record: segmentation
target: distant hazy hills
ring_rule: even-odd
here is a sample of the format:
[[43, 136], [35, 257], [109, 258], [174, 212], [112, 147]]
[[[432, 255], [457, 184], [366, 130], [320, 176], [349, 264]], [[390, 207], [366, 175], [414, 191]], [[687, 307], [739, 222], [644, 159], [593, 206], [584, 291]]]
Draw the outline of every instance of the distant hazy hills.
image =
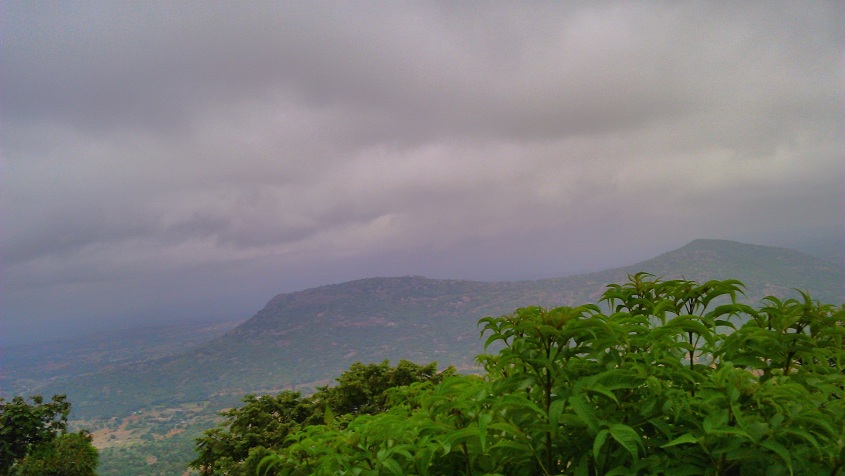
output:
[[312, 386], [316, 383], [327, 383], [352, 363], [403, 359], [469, 368], [482, 349], [476, 322], [483, 316], [505, 314], [525, 305], [559, 306], [595, 302], [608, 283], [625, 281], [627, 274], [643, 271], [667, 278], [680, 277], [697, 280], [738, 278], [747, 285], [746, 301], [756, 302], [765, 295], [794, 296], [793, 287], [808, 291], [819, 301], [838, 303], [845, 301], [845, 277], [842, 266], [791, 250], [716, 240], [696, 240], [681, 248], [636, 265], [573, 277], [517, 282], [483, 282], [429, 279], [421, 277], [370, 278], [278, 295], [251, 319], [224, 335], [188, 353], [154, 361], [138, 363], [55, 384], [41, 390], [44, 394], [67, 393], [78, 415], [117, 415], [150, 405], [207, 400], [210, 396], [233, 395]]

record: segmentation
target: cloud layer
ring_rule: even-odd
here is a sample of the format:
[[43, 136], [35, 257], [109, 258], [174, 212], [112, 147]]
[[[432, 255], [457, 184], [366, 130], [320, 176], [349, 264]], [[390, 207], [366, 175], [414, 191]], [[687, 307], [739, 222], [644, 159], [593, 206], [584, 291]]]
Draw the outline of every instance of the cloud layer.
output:
[[51, 4], [12, 1], [1, 12], [3, 185], [0, 195], [3, 268], [2, 309], [7, 335], [42, 334], [91, 322], [179, 319], [212, 316], [246, 317], [277, 292], [365, 276], [418, 274], [476, 279], [517, 279], [568, 274], [635, 262], [702, 236], [780, 244], [842, 233], [843, 141], [843, 11], [838, 2], [765, 2], [707, 3], [637, 2], [497, 4], [433, 2], [165, 3], [66, 2]]

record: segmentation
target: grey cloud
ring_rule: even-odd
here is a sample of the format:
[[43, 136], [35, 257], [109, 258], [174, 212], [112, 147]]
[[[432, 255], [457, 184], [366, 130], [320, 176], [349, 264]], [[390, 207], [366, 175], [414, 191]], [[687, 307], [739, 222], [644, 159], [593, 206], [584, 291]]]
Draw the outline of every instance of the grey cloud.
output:
[[313, 9], [301, 4], [265, 8], [255, 4], [233, 11], [220, 4], [176, 4], [162, 8], [128, 8], [113, 4], [66, 4], [71, 13], [44, 7], [14, 23], [7, 48], [10, 114], [60, 114], [101, 126], [139, 121], [154, 127], [178, 127], [200, 108], [245, 98], [267, 100], [275, 92], [297, 95], [311, 105], [369, 111], [376, 126], [404, 125], [404, 134], [556, 135], [601, 132], [669, 118], [705, 104], [731, 101], [726, 89], [765, 90], [780, 79], [745, 73], [755, 66], [746, 62], [772, 61], [788, 76], [796, 66], [806, 66], [805, 56], [829, 55], [830, 45], [837, 42], [831, 28], [812, 23], [798, 12], [831, 6], [781, 4], [776, 9], [760, 3], [753, 7], [688, 8], [655, 4], [585, 6], [575, 9], [546, 5], [536, 11], [518, 6], [495, 6], [486, 14], [463, 10], [452, 12], [432, 4], [380, 6], [323, 3]]
[[732, 3], [606, 2], [471, 3], [431, 2], [370, 4], [326, 1], [315, 3], [216, 3], [6, 2], [1, 20], [3, 184], [1, 191], [4, 313], [15, 319], [51, 320], [53, 315], [131, 316], [240, 311], [277, 292], [374, 274], [417, 274], [478, 279], [526, 278], [583, 271], [636, 261], [703, 235], [775, 244], [842, 233], [842, 65], [843, 9], [837, 2], [736, 2]]

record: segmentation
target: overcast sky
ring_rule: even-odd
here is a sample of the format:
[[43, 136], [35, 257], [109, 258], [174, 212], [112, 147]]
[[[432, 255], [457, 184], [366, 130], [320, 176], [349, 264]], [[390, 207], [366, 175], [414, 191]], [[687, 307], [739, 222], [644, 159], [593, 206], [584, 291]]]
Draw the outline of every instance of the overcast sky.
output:
[[2, 343], [137, 323], [200, 318], [248, 318], [275, 294], [371, 276], [423, 275], [431, 277], [504, 280], [561, 276], [631, 264], [705, 237], [774, 245], [837, 239], [843, 231], [843, 11], [840, 2], [191, 2], [37, 1], [8, 1], [0, 5], [2, 186], [0, 190]]

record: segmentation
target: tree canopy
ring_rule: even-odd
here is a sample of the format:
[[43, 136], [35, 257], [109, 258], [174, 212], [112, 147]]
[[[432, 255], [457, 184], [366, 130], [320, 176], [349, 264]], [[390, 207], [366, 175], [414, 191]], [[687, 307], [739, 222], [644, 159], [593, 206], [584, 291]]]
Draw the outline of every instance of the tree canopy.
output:
[[[498, 351], [478, 356], [484, 375], [445, 375], [440, 381], [424, 380], [389, 389], [375, 387], [370, 392], [357, 364], [351, 389], [334, 391], [346, 403], [327, 404], [328, 387], [309, 399], [303, 409], [301, 396], [288, 393], [266, 398], [279, 402], [295, 422], [262, 437], [271, 443], [258, 450], [234, 424], [253, 411], [261, 413], [255, 398], [229, 415], [230, 436], [244, 445], [240, 451], [254, 457], [249, 470], [259, 469], [259, 474], [303, 475], [308, 474], [528, 475], [543, 474], [606, 475], [636, 474], [713, 475], [842, 474], [845, 463], [845, 307], [819, 303], [803, 292], [798, 299], [765, 298], [756, 308], [736, 301], [744, 286], [738, 281], [661, 280], [639, 273], [621, 285], [610, 285], [598, 303], [556, 308], [525, 307], [505, 316], [483, 318], [480, 322], [486, 349]], [[214, 441], [211, 434], [199, 442], [201, 451]]]
[[67, 433], [67, 419], [71, 406], [64, 395], [57, 395], [45, 403], [43, 397], [36, 395], [26, 399], [20, 396], [13, 397], [10, 402], [0, 398], [0, 475], [39, 476], [94, 476], [99, 454], [92, 444], [91, 434], [83, 430], [77, 433]]
[[355, 363], [337, 379], [338, 385], [320, 387], [310, 397], [303, 397], [299, 392], [285, 391], [273, 396], [246, 395], [243, 400], [244, 406], [223, 412], [224, 421], [216, 428], [206, 431], [197, 441], [197, 458], [189, 464], [203, 474], [254, 474], [262, 458], [286, 446], [288, 436], [310, 426], [322, 424], [327, 420], [333, 421], [335, 414], [350, 419], [357, 415], [382, 413], [391, 407], [389, 389], [406, 386], [415, 383], [435, 384], [454, 374], [452, 367], [438, 373], [436, 363], [419, 365], [403, 360], [395, 367], [391, 367], [388, 362], [367, 365]]

